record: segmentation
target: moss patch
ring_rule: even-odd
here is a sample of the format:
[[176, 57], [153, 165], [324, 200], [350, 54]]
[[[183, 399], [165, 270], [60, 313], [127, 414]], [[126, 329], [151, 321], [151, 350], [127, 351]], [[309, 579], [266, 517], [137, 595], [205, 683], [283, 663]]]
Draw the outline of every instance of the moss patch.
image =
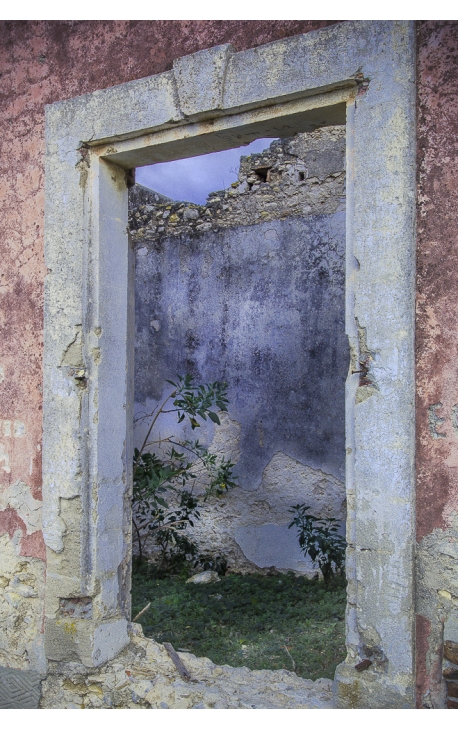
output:
[[249, 575], [228, 575], [221, 577], [220, 582], [208, 584], [186, 584], [184, 577], [175, 576], [159, 579], [151, 577], [143, 572], [135, 572], [133, 578], [133, 617], [151, 601], [151, 606], [140, 619], [145, 635], [161, 642], [168, 641], [178, 650], [187, 650], [200, 657], [209, 657], [214, 663], [235, 666], [245, 666], [251, 669], [293, 669], [299, 676], [314, 680], [320, 677], [333, 678], [336, 666], [345, 658], [345, 626], [344, 619], [346, 600], [345, 585], [341, 582], [325, 587], [323, 583], [290, 574], [271, 576]]

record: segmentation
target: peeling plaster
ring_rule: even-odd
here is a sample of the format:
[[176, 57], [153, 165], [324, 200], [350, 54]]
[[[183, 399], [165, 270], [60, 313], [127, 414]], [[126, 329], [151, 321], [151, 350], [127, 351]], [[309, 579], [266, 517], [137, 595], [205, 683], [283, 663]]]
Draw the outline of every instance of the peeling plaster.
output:
[[[4, 338], [7, 357], [2, 363], [0, 382], [9, 372], [8, 391], [4, 394], [8, 418], [15, 419], [15, 408], [27, 416], [28, 429], [32, 434], [33, 451], [41, 436], [41, 373], [42, 283], [46, 272], [42, 256], [43, 202], [43, 154], [42, 133], [45, 104], [169, 69], [174, 56], [185, 55], [228, 40], [239, 50], [322, 27], [336, 21], [152, 21], [139, 24], [134, 21], [14, 22], [2, 24], [4, 103], [1, 114], [13, 123], [5, 125], [5, 153], [1, 162], [6, 182], [5, 218], [12, 224], [3, 249], [5, 308], [11, 315]], [[426, 408], [432, 403], [445, 402], [443, 394], [449, 392], [452, 406], [455, 402], [456, 368], [446, 365], [456, 363], [456, 317], [447, 294], [454, 291], [456, 211], [456, 156], [451, 146], [456, 139], [456, 22], [446, 21], [418, 22], [418, 154], [419, 166], [418, 209], [419, 316], [417, 326], [418, 369], [418, 519], [420, 540], [436, 526], [447, 527], [453, 517], [453, 504], [456, 510], [456, 481], [448, 455], [444, 453], [445, 439], [436, 439], [430, 444]], [[355, 683], [348, 691], [349, 702], [356, 706], [362, 693]], [[24, 474], [20, 463], [11, 459], [11, 479], [16, 480]], [[10, 651], [2, 655], [2, 663], [9, 664]], [[407, 83], [400, 70], [395, 82]], [[377, 86], [379, 95], [392, 85]], [[18, 202], [22, 203], [21, 218], [17, 219]], [[145, 47], [155, 49], [153, 54], [144, 54]], [[417, 646], [423, 646], [418, 636]]]
[[10, 463], [10, 458], [9, 454], [5, 448], [5, 445], [2, 443], [0, 443], [0, 463], [4, 462], [2, 467], [0, 468], [8, 474], [11, 472]]
[[417, 598], [417, 613], [419, 617], [417, 632], [420, 643], [420, 652], [417, 660], [419, 675], [417, 686], [419, 706], [429, 706], [433, 708], [445, 707], [445, 685], [442, 674], [443, 670], [449, 665], [443, 661], [444, 625], [448, 626], [447, 639], [458, 645], [458, 582], [457, 562], [458, 558], [458, 513], [447, 530], [437, 528], [429, 535], [425, 536], [418, 546], [417, 553], [417, 573], [418, 577]]
[[[305, 558], [299, 548], [296, 532], [287, 528], [292, 516], [287, 510], [295, 504], [304, 502], [309, 505], [313, 514], [322, 517], [332, 516], [344, 524], [346, 515], [346, 502], [345, 485], [332, 475], [312, 468], [281, 452], [277, 452], [269, 461], [264, 470], [262, 478], [256, 489], [248, 491], [236, 486], [218, 500], [206, 502], [201, 509], [202, 517], [189, 532], [197, 541], [204, 552], [211, 545], [211, 552], [223, 554], [229, 562], [230, 571], [263, 573], [274, 567], [282, 571], [290, 570], [313, 577], [317, 571], [309, 558]], [[215, 430], [220, 444], [224, 444], [224, 456], [233, 459], [239, 447], [239, 437], [235, 422], [222, 413], [222, 434]]]
[[379, 390], [373, 371], [372, 363], [374, 363], [377, 356], [374, 351], [369, 350], [367, 343], [367, 328], [360, 325], [356, 317], [356, 322], [358, 334], [359, 350], [359, 361], [357, 365], [358, 369], [353, 369], [352, 374], [359, 373], [359, 382], [356, 394], [355, 403], [361, 403], [373, 395]]
[[[42, 671], [45, 669], [43, 650], [43, 599], [45, 570], [43, 560], [31, 557], [23, 557], [25, 523], [18, 518], [14, 526], [14, 518], [11, 523], [12, 532], [0, 534], [0, 549], [2, 557], [0, 569], [0, 664], [19, 669], [37, 668]], [[1, 515], [6, 513], [0, 511], [0, 533], [1, 533]], [[31, 535], [39, 535], [38, 531]]]
[[[371, 85], [348, 111], [354, 199], [349, 209], [350, 238], [361, 266], [354, 279], [350, 316], [362, 313], [375, 347], [380, 348], [380, 393], [355, 409], [355, 465], [348, 493], [355, 498], [358, 543], [373, 542], [370, 561], [364, 562], [362, 549], [355, 557], [360, 582], [379, 585], [376, 605], [367, 591], [359, 594], [356, 602], [368, 625], [377, 626], [389, 661], [387, 672], [373, 681], [372, 667], [358, 678], [359, 695], [356, 705], [410, 706], [411, 669], [406, 670], [413, 645], [409, 621], [412, 582], [411, 509], [412, 498], [411, 403], [413, 380], [411, 311], [413, 164], [412, 130], [414, 126], [414, 27], [411, 22], [364, 22], [339, 24], [318, 34], [299, 36], [287, 42], [230, 55], [222, 92], [215, 95], [231, 112], [231, 122], [241, 106], [250, 124], [253, 110], [263, 103], [313, 92], [309, 84], [327, 88], [350, 78], [362, 63]], [[97, 209], [105, 212], [98, 221], [99, 241], [81, 237], [83, 195], [74, 166], [78, 139], [113, 140], [161, 128], [168, 144], [182, 142], [181, 129], [163, 130], [163, 126], [181, 120], [175, 93], [185, 94], [169, 72], [120, 87], [112, 87], [83, 99], [74, 99], [47, 107], [48, 173], [47, 263], [49, 267], [46, 316], [48, 324], [45, 373], [46, 425], [45, 463], [57, 468], [50, 481], [62, 475], [57, 448], [83, 433], [81, 402], [73, 397], [71, 385], [60, 401], [55, 395], [53, 378], [68, 344], [68, 322], [78, 322], [85, 308], [82, 262], [91, 262], [96, 300], [100, 293], [111, 295], [104, 276], [118, 272], [112, 265], [113, 241], [122, 253], [126, 234], [121, 223], [125, 203], [118, 185], [110, 183], [109, 165], [94, 152], [90, 169], [91, 183], [101, 194]], [[109, 449], [124, 403], [110, 401], [109, 382], [125, 383], [125, 363], [118, 364], [109, 334], [101, 340], [103, 378], [99, 378], [100, 424], [97, 435], [107, 439], [98, 451], [91, 479], [103, 488], [106, 484], [95, 476], [98, 468], [109, 485], [122, 471], [122, 456], [126, 442], [121, 439], [122, 422], [116, 432], [116, 453]], [[84, 562], [78, 562], [74, 554], [95, 507], [90, 499], [87, 503], [76, 500], [61, 500], [62, 515], [73, 521], [65, 539], [62, 573], [48, 572], [48, 587], [56, 592], [56, 585], [80, 580]], [[390, 373], [393, 352], [382, 349], [400, 331], [407, 332], [399, 358], [399, 374], [395, 379]], [[76, 644], [65, 643], [56, 631], [54, 650], [67, 658], [75, 656]], [[80, 481], [81, 470], [78, 463], [69, 463], [64, 485]], [[57, 483], [46, 484], [45, 501], [59, 503], [60, 493]], [[394, 558], [390, 545], [396, 540], [396, 594], [390, 582]], [[89, 450], [83, 437], [79, 443], [85, 458], [93, 455], [96, 443]], [[345, 672], [354, 670], [345, 665], [336, 681], [344, 693]], [[222, 117], [210, 122], [218, 135], [226, 122]], [[386, 624], [395, 603], [401, 620]], [[92, 309], [88, 314], [88, 338], [96, 323]], [[58, 414], [58, 438], [54, 444], [50, 438]], [[137, 141], [121, 142], [128, 156]], [[92, 247], [87, 258], [82, 253], [85, 240]], [[397, 174], [385, 175], [391, 160]], [[210, 135], [210, 124], [205, 120], [201, 131]], [[384, 510], [382, 500], [391, 501], [391, 512]], [[95, 262], [92, 253], [95, 248], [103, 257]], [[110, 422], [109, 441], [102, 427]], [[154, 141], [150, 135], [139, 155]], [[108, 314], [102, 326], [113, 327]], [[203, 120], [211, 109], [198, 110]], [[88, 566], [94, 579], [98, 573]], [[119, 651], [116, 641], [111, 650]]]
[[0, 512], [10, 508], [14, 510], [18, 516], [24, 523], [25, 528], [28, 535], [32, 534], [38, 530], [41, 530], [41, 501], [36, 499], [32, 496], [29, 486], [18, 480], [0, 492]]
[[76, 368], [80, 368], [84, 367], [82, 351], [82, 325], [75, 325], [76, 332], [73, 339], [66, 349], [62, 357], [61, 366], [67, 366]]

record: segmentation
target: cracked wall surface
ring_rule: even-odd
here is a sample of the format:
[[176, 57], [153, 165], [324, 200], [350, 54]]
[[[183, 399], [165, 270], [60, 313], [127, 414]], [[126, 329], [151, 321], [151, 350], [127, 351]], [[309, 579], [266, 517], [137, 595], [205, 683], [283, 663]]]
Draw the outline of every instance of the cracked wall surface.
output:
[[35, 499], [26, 484], [18, 480], [0, 493], [0, 665], [25, 670], [31, 668], [44, 670], [45, 664], [43, 653], [43, 601], [45, 577], [45, 552], [41, 529], [41, 501]]
[[[241, 158], [238, 180], [227, 190], [211, 193], [205, 206], [156, 199], [154, 192], [147, 203], [147, 190], [131, 188], [132, 203], [143, 197], [145, 203], [130, 208], [130, 225], [136, 253], [136, 300], [135, 407], [138, 414], [151, 411], [165, 398], [166, 380], [189, 372], [197, 383], [221, 380], [228, 382], [229, 416], [223, 416], [222, 428], [203, 423], [197, 436], [214, 451], [236, 462], [239, 485], [219, 500], [203, 505], [202, 517], [191, 531], [203, 552], [225, 555], [231, 570], [258, 571], [274, 567], [314, 574], [313, 564], [301, 554], [296, 533], [288, 528], [291, 506], [305, 502], [315, 515], [345, 520], [344, 457], [344, 384], [348, 369], [348, 347], [344, 329], [345, 173], [345, 127], [329, 127], [273, 142], [264, 152]], [[155, 435], [192, 438], [189, 427], [177, 426], [173, 416], [160, 416]], [[149, 421], [136, 426], [135, 442], [140, 446]]]

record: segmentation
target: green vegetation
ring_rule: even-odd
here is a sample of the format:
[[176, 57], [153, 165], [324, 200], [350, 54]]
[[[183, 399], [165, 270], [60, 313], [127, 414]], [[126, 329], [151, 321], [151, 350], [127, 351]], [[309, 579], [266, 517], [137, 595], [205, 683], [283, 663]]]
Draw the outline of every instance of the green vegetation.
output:
[[[143, 560], [147, 538], [152, 538], [157, 548], [158, 562], [157, 569], [164, 574], [178, 570], [188, 562], [205, 567], [209, 557], [199, 553], [198, 545], [189, 537], [187, 531], [201, 516], [202, 503], [210, 497], [219, 497], [236, 485], [236, 478], [232, 472], [234, 465], [231, 461], [210, 452], [199, 441], [181, 440], [177, 437], [159, 438], [155, 437], [153, 428], [161, 414], [175, 413], [179, 424], [188, 419], [193, 431], [200, 426], [198, 418], [205, 421], [209, 418], [215, 425], [220, 425], [219, 417], [211, 408], [227, 411], [227, 384], [219, 381], [207, 384], [195, 385], [191, 375], [177, 376], [177, 381], [166, 381], [173, 388], [160, 407], [138, 419], [149, 424], [147, 432], [140, 449], [135, 448], [133, 462], [133, 516], [134, 538], [137, 542], [139, 558]], [[198, 485], [205, 486], [203, 500], [197, 497], [194, 490]]]
[[344, 619], [346, 599], [344, 580], [336, 577], [327, 585], [320, 581], [295, 576], [291, 573], [271, 576], [233, 574], [222, 576], [219, 582], [207, 584], [186, 584], [184, 576], [172, 575], [162, 578], [155, 577], [144, 562], [138, 564], [133, 576], [133, 617], [151, 601], [151, 606], [140, 618], [145, 635], [161, 642], [168, 641], [178, 650], [188, 650], [196, 655], [209, 657], [214, 663], [248, 667], [252, 669], [288, 669], [305, 678], [333, 677], [336, 665], [345, 659]]
[[[236, 485], [232, 462], [211, 452], [197, 440], [191, 441], [172, 436], [162, 439], [154, 433], [157, 420], [164, 413], [175, 413], [179, 424], [188, 419], [193, 432], [208, 418], [217, 426], [221, 423], [215, 410], [227, 411], [227, 384], [219, 382], [195, 385], [191, 376], [187, 375], [168, 382], [172, 389], [164, 402], [151, 413], [140, 418], [148, 427], [142, 446], [135, 450], [133, 468], [133, 524], [138, 553], [133, 562], [132, 616], [142, 612], [139, 619], [146, 635], [160, 642], [169, 641], [176, 649], [189, 651], [200, 657], [208, 657], [215, 663], [259, 669], [288, 669], [305, 678], [333, 677], [336, 667], [345, 657], [344, 618], [346, 600], [344, 576], [345, 540], [339, 535], [336, 520], [314, 518], [306, 505], [297, 505], [290, 510], [294, 517], [289, 527], [296, 527], [301, 550], [312, 559], [324, 576], [324, 582], [297, 577], [293, 573], [270, 575], [225, 575], [228, 567], [225, 556], [201, 551], [189, 530], [197, 519], [205, 519], [204, 507], [207, 498], [217, 498]], [[197, 568], [217, 571], [221, 581], [206, 584], [186, 584], [186, 578]], [[153, 555], [146, 556], [147, 544], [153, 545]]]
[[297, 527], [300, 547], [305, 556], [310, 556], [315, 565], [318, 565], [326, 584], [337, 574], [344, 575], [345, 558], [347, 542], [338, 532], [339, 528], [337, 520], [333, 518], [318, 518], [309, 514], [310, 507], [303, 504], [297, 504], [288, 511], [294, 515], [294, 517], [288, 528]]

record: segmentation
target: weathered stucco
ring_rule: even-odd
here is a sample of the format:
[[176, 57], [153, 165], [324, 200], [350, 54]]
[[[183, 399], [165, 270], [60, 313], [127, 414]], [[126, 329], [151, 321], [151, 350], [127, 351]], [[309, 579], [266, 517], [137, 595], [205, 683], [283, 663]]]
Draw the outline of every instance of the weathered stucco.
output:
[[[417, 706], [428, 708], [448, 707], [458, 709], [458, 562], [458, 399], [457, 388], [458, 334], [455, 302], [458, 295], [456, 277], [458, 266], [457, 232], [458, 228], [458, 197], [457, 193], [458, 159], [458, 22], [427, 22], [418, 23], [418, 169], [417, 327], [416, 332], [417, 372], [417, 612]], [[456, 652], [444, 656], [444, 640], [454, 644]], [[443, 678], [443, 669], [449, 670], [447, 686]], [[455, 671], [455, 680], [449, 675]]]
[[[178, 63], [170, 72], [50, 106], [47, 110], [47, 268], [45, 371], [44, 520], [49, 562], [54, 566], [47, 579], [46, 638], [49, 658], [72, 661], [75, 655], [95, 666], [127, 643], [125, 591], [126, 541], [116, 539], [128, 510], [119, 510], [121, 495], [129, 496], [129, 320], [128, 316], [129, 252], [126, 239], [127, 205], [126, 187], [132, 166], [235, 146], [236, 142], [335, 124], [347, 113], [347, 294], [346, 327], [354, 360], [347, 382], [347, 496], [350, 502], [348, 566], [348, 658], [335, 677], [338, 701], [353, 706], [411, 706], [413, 698], [413, 400], [414, 104], [414, 25], [398, 21], [347, 23], [240, 54], [216, 46]], [[74, 636], [62, 630], [67, 621], [59, 616], [61, 598], [92, 597], [92, 618], [77, 620]], [[61, 359], [76, 339], [80, 325], [85, 368], [65, 368]], [[373, 663], [361, 677], [354, 667], [364, 657]], [[79, 458], [62, 460], [66, 438]], [[57, 524], [63, 544], [53, 543], [56, 536], [46, 528]], [[194, 97], [190, 96], [190, 82], [196, 85]], [[74, 387], [84, 390], [79, 401]]]

